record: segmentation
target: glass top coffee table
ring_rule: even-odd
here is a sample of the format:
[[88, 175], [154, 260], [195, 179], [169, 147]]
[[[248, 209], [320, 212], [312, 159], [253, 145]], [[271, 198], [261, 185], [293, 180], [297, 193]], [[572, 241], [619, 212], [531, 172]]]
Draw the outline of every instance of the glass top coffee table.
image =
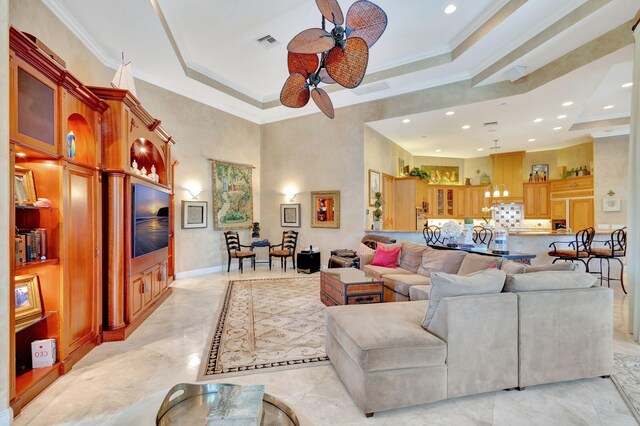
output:
[[357, 304], [380, 303], [384, 301], [384, 281], [366, 275], [363, 271], [353, 268], [331, 268], [321, 270], [320, 279], [321, 283], [320, 298], [323, 303], [327, 306]]

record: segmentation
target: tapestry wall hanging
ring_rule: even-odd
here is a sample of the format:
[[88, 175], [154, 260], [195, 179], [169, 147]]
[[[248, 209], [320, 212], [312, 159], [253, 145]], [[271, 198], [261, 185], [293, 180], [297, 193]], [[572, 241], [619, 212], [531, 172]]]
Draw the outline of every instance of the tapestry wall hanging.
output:
[[213, 196], [214, 230], [226, 230], [248, 228], [252, 228], [253, 218], [252, 175], [252, 166], [212, 160], [213, 176]]

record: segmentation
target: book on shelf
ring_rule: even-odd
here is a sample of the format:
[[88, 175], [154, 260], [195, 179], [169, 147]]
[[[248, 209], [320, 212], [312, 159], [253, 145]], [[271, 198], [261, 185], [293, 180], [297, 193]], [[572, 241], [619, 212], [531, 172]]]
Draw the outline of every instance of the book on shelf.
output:
[[46, 257], [46, 229], [42, 228], [38, 228], [33, 230], [19, 230], [19, 233], [15, 237], [15, 248], [14, 246], [15, 260], [16, 264], [21, 264], [41, 260]]

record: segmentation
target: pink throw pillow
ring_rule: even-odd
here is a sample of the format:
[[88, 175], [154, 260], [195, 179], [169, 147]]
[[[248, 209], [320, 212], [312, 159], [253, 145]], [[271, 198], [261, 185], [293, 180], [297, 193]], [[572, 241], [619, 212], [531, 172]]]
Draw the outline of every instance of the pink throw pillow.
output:
[[402, 247], [386, 248], [380, 243], [379, 243], [373, 260], [371, 264], [373, 266], [378, 266], [390, 268], [397, 268], [397, 264], [399, 255]]

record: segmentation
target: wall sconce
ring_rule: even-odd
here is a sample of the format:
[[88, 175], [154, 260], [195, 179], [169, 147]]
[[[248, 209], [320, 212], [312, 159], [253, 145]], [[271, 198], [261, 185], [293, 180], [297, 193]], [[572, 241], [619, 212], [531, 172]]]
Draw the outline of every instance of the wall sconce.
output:
[[202, 191], [200, 186], [196, 183], [188, 183], [184, 188], [191, 196], [193, 200], [197, 200], [199, 195]]
[[291, 203], [293, 203], [297, 194], [298, 193], [289, 193], [285, 194], [285, 196], [289, 201]]

